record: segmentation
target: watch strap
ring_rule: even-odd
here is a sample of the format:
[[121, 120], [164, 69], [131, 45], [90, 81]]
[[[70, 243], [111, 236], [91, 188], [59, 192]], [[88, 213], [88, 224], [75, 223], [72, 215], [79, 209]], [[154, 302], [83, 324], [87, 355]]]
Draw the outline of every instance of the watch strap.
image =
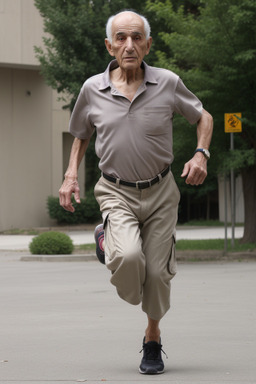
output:
[[207, 160], [210, 158], [210, 154], [209, 151], [203, 148], [197, 148], [194, 152], [194, 154], [198, 152], [204, 153], [203, 154]]

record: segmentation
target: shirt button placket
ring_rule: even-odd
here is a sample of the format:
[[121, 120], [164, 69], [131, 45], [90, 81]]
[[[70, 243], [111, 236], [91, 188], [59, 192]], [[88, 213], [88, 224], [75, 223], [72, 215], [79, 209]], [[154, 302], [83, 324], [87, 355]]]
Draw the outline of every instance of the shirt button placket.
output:
[[133, 118], [133, 114], [132, 105], [130, 105], [128, 113], [128, 117], [131, 118]]

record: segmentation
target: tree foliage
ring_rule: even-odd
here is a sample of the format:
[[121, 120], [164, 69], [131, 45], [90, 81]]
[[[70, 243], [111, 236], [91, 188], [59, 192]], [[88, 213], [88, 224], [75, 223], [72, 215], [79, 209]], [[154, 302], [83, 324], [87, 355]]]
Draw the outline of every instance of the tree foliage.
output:
[[[170, 32], [158, 32], [163, 41], [171, 52], [169, 56], [162, 50], [157, 52], [158, 65], [172, 70], [181, 75], [185, 82], [199, 97], [214, 116], [215, 124], [215, 131], [213, 145], [218, 151], [215, 158], [220, 166], [223, 159], [221, 152], [229, 150], [229, 135], [224, 133], [224, 113], [242, 112], [244, 128], [242, 134], [236, 134], [235, 148], [242, 150], [256, 149], [256, 91], [256, 49], [255, 45], [256, 31], [255, 19], [256, 15], [256, 3], [252, 0], [227, 0], [220, 2], [216, 0], [200, 0], [199, 16], [184, 12], [184, 7], [180, 6], [175, 12], [172, 2], [168, 0], [163, 3], [158, 1], [148, 1], [148, 8], [155, 13], [159, 21], [170, 27]], [[248, 157], [248, 165], [251, 164], [251, 150]], [[244, 168], [246, 155], [240, 165]]]
[[[256, 241], [256, 221], [252, 217], [256, 212], [252, 210], [255, 199], [255, 188], [245, 188], [246, 180], [251, 178], [255, 174], [256, 164], [256, 51], [255, 43], [256, 35], [256, 4], [254, 0], [222, 0], [201, 0], [198, 8], [199, 14], [185, 12], [183, 5], [175, 9], [170, 0], [163, 2], [149, 0], [147, 4], [149, 9], [154, 12], [160, 24], [169, 27], [169, 31], [159, 31], [159, 36], [170, 51], [170, 55], [163, 50], [157, 50], [157, 65], [170, 69], [181, 75], [188, 87], [197, 94], [206, 107], [214, 116], [215, 126], [212, 147], [212, 158], [209, 164], [210, 172], [223, 172], [232, 167], [242, 172], [245, 197], [245, 206], [250, 201], [251, 209], [246, 208], [246, 212], [253, 212], [245, 218], [245, 231], [251, 232], [250, 241]], [[243, 133], [235, 133], [235, 152], [229, 152], [229, 134], [224, 133], [224, 113], [235, 113], [242, 112]], [[180, 143], [181, 148], [185, 133], [184, 123], [180, 123], [181, 131], [177, 133], [176, 144]]]
[[48, 84], [59, 92], [64, 92], [70, 95], [74, 102], [80, 90], [82, 83], [91, 76], [104, 70], [109, 60], [104, 44], [105, 30], [105, 23], [110, 14], [118, 9], [123, 7], [123, 1], [81, 0], [35, 0], [35, 4], [39, 10], [44, 20], [44, 29], [47, 34], [43, 39], [45, 48], [36, 47], [36, 54], [40, 62], [42, 73]]

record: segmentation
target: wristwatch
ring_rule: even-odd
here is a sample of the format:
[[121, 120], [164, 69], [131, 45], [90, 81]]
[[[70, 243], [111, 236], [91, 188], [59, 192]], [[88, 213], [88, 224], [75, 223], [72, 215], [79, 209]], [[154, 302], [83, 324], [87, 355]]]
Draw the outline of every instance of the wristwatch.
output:
[[202, 148], [197, 148], [194, 153], [195, 154], [197, 152], [202, 152], [205, 157], [207, 160], [210, 159], [210, 154], [209, 150]]

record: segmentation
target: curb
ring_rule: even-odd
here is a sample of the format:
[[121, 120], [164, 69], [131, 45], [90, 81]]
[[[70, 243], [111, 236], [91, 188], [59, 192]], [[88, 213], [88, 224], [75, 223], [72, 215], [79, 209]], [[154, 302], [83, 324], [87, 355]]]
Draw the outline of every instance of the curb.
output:
[[[256, 261], [256, 252], [245, 252], [229, 253], [224, 255], [223, 251], [176, 251], [176, 258], [178, 262], [186, 262], [223, 261]], [[35, 255], [27, 254], [19, 258], [20, 261], [27, 262], [77, 262], [82, 262], [97, 261], [96, 254], [83, 254], [61, 255]]]
[[21, 256], [20, 261], [30, 262], [30, 261], [51, 262], [83, 262], [96, 261], [97, 259], [96, 254], [77, 255], [73, 254], [74, 255], [31, 255]]

